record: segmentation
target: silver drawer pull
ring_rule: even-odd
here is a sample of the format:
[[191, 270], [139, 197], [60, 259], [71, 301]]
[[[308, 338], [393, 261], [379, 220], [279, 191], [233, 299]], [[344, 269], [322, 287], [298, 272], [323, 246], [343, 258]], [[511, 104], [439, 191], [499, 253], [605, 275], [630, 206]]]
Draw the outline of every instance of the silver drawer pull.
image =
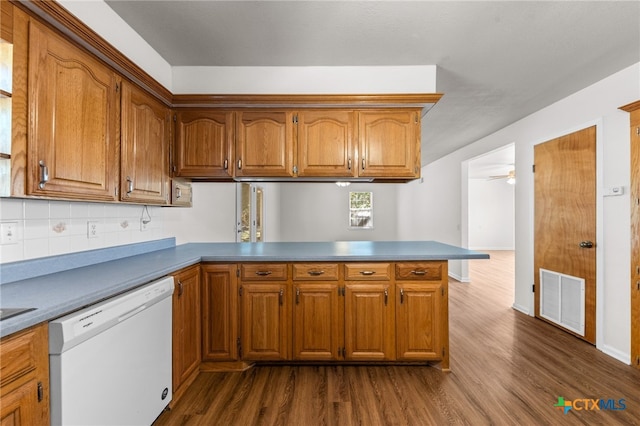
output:
[[422, 276], [426, 274], [426, 271], [422, 270], [413, 270], [412, 269], [411, 274]]
[[267, 276], [272, 274], [272, 271], [262, 271], [260, 270], [255, 272], [255, 274], [259, 276]]
[[361, 275], [370, 276], [375, 274], [375, 271], [369, 270], [362, 270], [364, 271], [360, 271], [360, 273]]
[[319, 276], [324, 274], [326, 272], [323, 270], [312, 270], [308, 271], [308, 274], [312, 276]]
[[49, 175], [48, 168], [43, 160], [39, 160], [40, 172], [40, 179], [39, 186], [38, 184], [39, 189], [44, 189], [45, 185], [49, 180]]
[[133, 185], [133, 180], [128, 176], [126, 177], [127, 185], [127, 189], [126, 194], [128, 195], [132, 193], [134, 188]]

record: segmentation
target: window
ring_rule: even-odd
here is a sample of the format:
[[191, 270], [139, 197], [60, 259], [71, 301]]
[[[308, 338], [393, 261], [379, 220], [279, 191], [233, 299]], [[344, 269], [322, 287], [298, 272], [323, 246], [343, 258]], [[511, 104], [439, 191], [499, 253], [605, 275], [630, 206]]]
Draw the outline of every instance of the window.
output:
[[373, 192], [349, 192], [349, 227], [359, 229], [368, 229], [373, 228], [373, 208], [372, 204]]

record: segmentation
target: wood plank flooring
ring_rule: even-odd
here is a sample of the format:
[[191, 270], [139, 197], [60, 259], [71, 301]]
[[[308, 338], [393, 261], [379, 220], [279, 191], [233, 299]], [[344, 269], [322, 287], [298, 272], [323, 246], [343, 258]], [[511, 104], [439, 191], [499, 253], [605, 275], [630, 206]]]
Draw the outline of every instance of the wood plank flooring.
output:
[[[450, 332], [451, 374], [428, 366], [260, 366], [241, 373], [201, 373], [182, 399], [172, 410], [162, 414], [153, 425], [509, 425], [623, 425], [640, 424], [640, 372], [602, 353], [592, 346], [548, 324], [513, 310], [513, 252], [491, 252], [491, 261], [470, 261], [471, 283], [450, 282]], [[577, 404], [566, 414], [555, 406], [560, 396]], [[607, 409], [593, 410], [593, 400], [615, 400]]]

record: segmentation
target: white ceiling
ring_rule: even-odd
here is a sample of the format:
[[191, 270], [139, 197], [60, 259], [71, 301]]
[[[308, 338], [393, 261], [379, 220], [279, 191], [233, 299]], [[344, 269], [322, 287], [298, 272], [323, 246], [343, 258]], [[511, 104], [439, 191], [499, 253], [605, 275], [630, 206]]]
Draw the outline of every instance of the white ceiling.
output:
[[173, 66], [330, 66], [437, 65], [437, 90], [445, 95], [423, 120], [422, 161], [426, 164], [479, 139], [640, 60], [640, 2], [636, 1], [372, 1], [279, 1], [106, 0], [107, 4]]

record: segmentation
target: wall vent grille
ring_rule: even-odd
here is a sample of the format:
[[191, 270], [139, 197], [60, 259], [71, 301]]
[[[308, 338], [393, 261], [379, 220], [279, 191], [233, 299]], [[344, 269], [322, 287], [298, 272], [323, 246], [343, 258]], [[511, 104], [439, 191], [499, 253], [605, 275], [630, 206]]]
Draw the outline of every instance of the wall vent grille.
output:
[[540, 281], [541, 285], [540, 302], [540, 316], [578, 334], [584, 337], [585, 321], [585, 279], [543, 269], [540, 269]]

